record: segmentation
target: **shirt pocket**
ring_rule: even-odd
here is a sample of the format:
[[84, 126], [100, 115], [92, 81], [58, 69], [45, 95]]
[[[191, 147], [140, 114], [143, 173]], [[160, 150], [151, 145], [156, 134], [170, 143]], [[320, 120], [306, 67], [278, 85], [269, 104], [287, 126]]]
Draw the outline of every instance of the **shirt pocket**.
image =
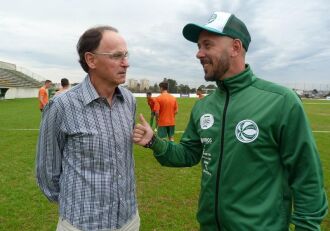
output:
[[92, 153], [97, 153], [100, 148], [101, 144], [101, 142], [100, 135], [96, 132], [98, 131], [79, 131], [77, 132], [72, 133], [67, 137], [68, 145], [68, 153], [75, 153], [76, 156], [78, 156], [95, 155]]

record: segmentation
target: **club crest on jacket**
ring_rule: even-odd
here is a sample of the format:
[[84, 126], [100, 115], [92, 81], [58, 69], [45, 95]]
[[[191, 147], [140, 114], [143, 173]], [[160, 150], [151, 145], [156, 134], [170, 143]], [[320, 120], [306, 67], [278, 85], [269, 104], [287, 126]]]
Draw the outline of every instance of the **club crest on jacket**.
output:
[[209, 128], [213, 126], [214, 122], [214, 118], [212, 114], [206, 114], [202, 115], [200, 119], [200, 123], [201, 129], [205, 129], [204, 130]]
[[242, 120], [244, 121], [240, 121], [237, 125], [235, 131], [236, 136], [239, 141], [245, 143], [249, 143], [253, 141], [258, 137], [259, 131], [257, 124], [254, 121], [250, 120]]

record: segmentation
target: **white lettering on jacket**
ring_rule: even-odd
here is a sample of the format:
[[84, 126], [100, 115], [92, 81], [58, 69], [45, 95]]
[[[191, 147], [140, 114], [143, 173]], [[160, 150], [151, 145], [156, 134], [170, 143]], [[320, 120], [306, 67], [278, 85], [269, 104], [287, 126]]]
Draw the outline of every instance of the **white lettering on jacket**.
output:
[[204, 144], [211, 144], [213, 142], [212, 138], [201, 138], [201, 143]]
[[204, 151], [204, 148], [203, 151], [202, 158], [203, 172], [210, 176], [212, 175], [208, 168], [208, 166], [211, 160], [211, 153], [208, 153]]

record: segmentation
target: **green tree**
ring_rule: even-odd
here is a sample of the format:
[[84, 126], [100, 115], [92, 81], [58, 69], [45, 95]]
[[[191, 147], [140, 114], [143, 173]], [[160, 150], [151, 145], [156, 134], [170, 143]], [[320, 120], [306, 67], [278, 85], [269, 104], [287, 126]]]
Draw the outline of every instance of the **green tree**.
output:
[[208, 85], [204, 88], [209, 89], [215, 89], [218, 87], [213, 84], [210, 84]]
[[168, 92], [171, 93], [176, 93], [178, 92], [178, 88], [176, 80], [171, 79], [167, 79], [168, 85]]
[[155, 85], [149, 87], [149, 91], [156, 93], [159, 93], [160, 92], [158, 83], [153, 84]]
[[190, 91], [190, 89], [188, 85], [186, 85], [180, 84], [178, 87], [178, 91], [179, 93], [183, 93], [188, 94]]
[[206, 88], [205, 85], [201, 85], [197, 88], [200, 89], [204, 90]]

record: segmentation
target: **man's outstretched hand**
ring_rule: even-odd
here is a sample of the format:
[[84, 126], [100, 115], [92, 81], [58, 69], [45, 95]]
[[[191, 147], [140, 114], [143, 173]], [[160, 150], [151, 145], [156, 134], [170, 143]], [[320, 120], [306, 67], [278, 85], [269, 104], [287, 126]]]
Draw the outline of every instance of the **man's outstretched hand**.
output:
[[136, 124], [134, 129], [133, 132], [133, 139], [134, 143], [139, 145], [144, 146], [151, 140], [154, 134], [153, 130], [145, 119], [141, 113], [139, 116], [140, 123]]

